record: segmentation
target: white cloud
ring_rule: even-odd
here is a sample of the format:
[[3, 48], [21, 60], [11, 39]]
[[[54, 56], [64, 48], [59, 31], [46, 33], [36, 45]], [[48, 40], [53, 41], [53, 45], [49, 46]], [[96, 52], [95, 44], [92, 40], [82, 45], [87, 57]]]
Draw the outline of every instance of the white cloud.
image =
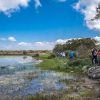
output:
[[[65, 44], [68, 40], [72, 40], [70, 39], [59, 39], [55, 41], [49, 41], [51, 42], [44, 41], [36, 42], [14, 42], [16, 41], [17, 41], [14, 37], [10, 36], [12, 37], [8, 37], [8, 40], [12, 42], [13, 42], [15, 43], [12, 43], [8, 42], [6, 46], [4, 43], [3, 46], [1, 47], [2, 51], [3, 49], [6, 50], [52, 50], [56, 44]], [[6, 37], [5, 39], [7, 40]]]
[[98, 36], [97, 36], [92, 39], [94, 39], [98, 42], [100, 42], [100, 37]]
[[92, 39], [96, 40], [96, 45], [100, 45], [100, 37], [98, 36], [97, 36]]
[[16, 41], [15, 37], [11, 36], [7, 38], [9, 39], [8, 40], [12, 42], [16, 42], [17, 40]]
[[32, 43], [23, 42], [21, 42], [17, 44], [19, 45], [17, 46], [32, 46]]
[[41, 0], [34, 0], [35, 4], [35, 8], [38, 9], [40, 7], [42, 7], [42, 5], [40, 1]]
[[15, 11], [20, 9], [20, 7], [27, 7], [30, 0], [0, 0], [0, 11], [6, 14], [6, 15], [10, 15], [12, 12], [16, 12]]
[[47, 43], [41, 42], [35, 42], [34, 44], [38, 46], [43, 46]]
[[55, 44], [56, 43], [50, 42], [35, 42], [31, 43], [25, 42], [21, 42], [17, 44], [17, 49], [23, 49], [30, 50], [30, 49], [34, 50], [32, 49], [37, 50], [52, 50], [54, 48]]
[[37, 42], [33, 43], [34, 48], [38, 50], [52, 50], [54, 48], [55, 44], [55, 42]]
[[55, 42], [58, 44], [64, 44], [69, 40], [67, 39], [59, 39]]
[[[93, 29], [100, 30], [100, 19], [94, 19], [96, 15], [97, 14], [96, 9], [100, 3], [100, 0], [78, 0], [80, 1], [76, 3], [74, 7], [75, 9], [79, 11], [83, 14], [85, 18], [84, 19], [86, 24], [88, 28]], [[95, 20], [90, 20], [93, 19]]]
[[64, 44], [70, 40], [75, 39], [73, 40], [80, 39], [82, 38], [70, 38], [68, 39], [60, 39], [56, 40], [56, 42], [54, 43], [59, 44]]
[[[21, 9], [23, 6], [25, 8], [29, 6], [29, 2], [34, 2], [35, 8], [35, 9], [39, 9], [37, 8], [42, 7], [42, 3], [40, 2], [43, 0], [0, 0], [0, 12], [3, 12], [5, 15], [10, 16], [11, 16], [12, 13], [17, 11]], [[56, 0], [55, 1], [63, 3], [67, 1], [68, 0]], [[53, 0], [51, 0], [53, 1], [55, 0]]]
[[[2, 47], [0, 49], [5, 50], [52, 50], [56, 44], [64, 44], [68, 41], [74, 39], [82, 39], [80, 38], [71, 38], [67, 39], [59, 39], [55, 41], [48, 42], [44, 41], [38, 42], [21, 42], [7, 43], [7, 46], [6, 44], [2, 44], [0, 47]], [[98, 36], [92, 38], [94, 39], [98, 42], [95, 44], [99, 45], [100, 43], [100, 37]], [[13, 39], [12, 40], [10, 36], [10, 41], [14, 40]], [[14, 37], [13, 38], [16, 40]]]
[[21, 42], [17, 44], [17, 49], [21, 49], [24, 50], [22, 49], [31, 50], [29, 49], [36, 50], [52, 50], [54, 47], [56, 42], [32, 42], [30, 43], [26, 42]]

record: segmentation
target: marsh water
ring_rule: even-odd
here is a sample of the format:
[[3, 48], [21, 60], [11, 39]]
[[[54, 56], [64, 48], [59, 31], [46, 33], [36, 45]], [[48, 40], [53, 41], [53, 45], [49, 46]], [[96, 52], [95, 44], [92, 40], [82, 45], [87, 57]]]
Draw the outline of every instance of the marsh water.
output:
[[[6, 96], [16, 97], [17, 96], [21, 97], [31, 95], [35, 95], [37, 93], [42, 93], [49, 94], [53, 92], [54, 91], [58, 92], [62, 90], [66, 90], [67, 89], [67, 85], [59, 80], [64, 79], [73, 79], [73, 76], [64, 73], [51, 71], [46, 71], [40, 70], [40, 69], [35, 67], [36, 64], [42, 62], [39, 60], [37, 60], [33, 58], [28, 56], [26, 57], [21, 56], [3, 57], [4, 56], [0, 57], [0, 99], [2, 96], [2, 98]], [[1, 98], [0, 100], [2, 100]]]

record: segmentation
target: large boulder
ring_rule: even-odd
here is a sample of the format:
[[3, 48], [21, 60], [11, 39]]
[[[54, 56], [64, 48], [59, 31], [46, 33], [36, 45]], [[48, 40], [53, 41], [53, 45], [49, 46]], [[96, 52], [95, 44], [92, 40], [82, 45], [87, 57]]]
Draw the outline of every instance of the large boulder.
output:
[[97, 67], [93, 67], [89, 68], [88, 72], [88, 76], [91, 78], [96, 79], [100, 79], [100, 66], [95, 66]]

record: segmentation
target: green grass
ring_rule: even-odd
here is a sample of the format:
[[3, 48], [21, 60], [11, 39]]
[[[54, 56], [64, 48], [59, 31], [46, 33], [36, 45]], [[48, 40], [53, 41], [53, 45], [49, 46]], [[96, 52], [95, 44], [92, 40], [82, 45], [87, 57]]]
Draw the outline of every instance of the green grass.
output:
[[[91, 59], [89, 58], [85, 58], [83, 59], [77, 58], [73, 61], [71, 61], [67, 58], [58, 57], [49, 59], [48, 58], [49, 55], [48, 54], [44, 55], [46, 54], [40, 54], [38, 58], [43, 60], [44, 61], [40, 63], [35, 66], [38, 67], [44, 70], [48, 70], [59, 71], [69, 73], [76, 75], [82, 75], [86, 74], [83, 70], [84, 66], [88, 66], [86, 67], [87, 69], [89, 65], [90, 67], [91, 65]], [[90, 99], [93, 98], [97, 98], [92, 95], [94, 95], [94, 91], [91, 91], [91, 89], [89, 90], [90, 89], [85, 89], [85, 90], [81, 88], [80, 89], [78, 92], [78, 96], [77, 94], [74, 98], [73, 95], [73, 93], [78, 90], [76, 88], [75, 86], [80, 86], [80, 88], [82, 83], [83, 85], [84, 81], [85, 80], [81, 80], [79, 79], [78, 81], [70, 80], [71, 81], [67, 80], [61, 80], [61, 82], [63, 82], [70, 86], [70, 87], [67, 91], [67, 93], [62, 93], [62, 96], [60, 98], [53, 96], [48, 97], [48, 96], [41, 95], [37, 95], [29, 98], [28, 100], [82, 100], [82, 98], [86, 98], [83, 100], [87, 100], [87, 97], [90, 97]]]
[[45, 53], [47, 54], [39, 54], [39, 58], [44, 59], [49, 59], [47, 58], [51, 55], [49, 54]]
[[64, 71], [66, 67], [65, 67], [64, 63], [68, 62], [67, 61], [66, 59], [54, 58], [52, 59], [44, 59], [43, 62], [40, 63], [36, 66], [39, 67], [44, 70], [53, 70]]
[[74, 66], [69, 66], [69, 62], [70, 62], [68, 59], [64, 58], [56, 58], [52, 59], [44, 59], [43, 62], [40, 63], [35, 66], [38, 67], [42, 69], [43, 70], [51, 70], [63, 72], [75, 74], [73, 73], [77, 74], [81, 74], [79, 75], [84, 74], [84, 73], [83, 69], [82, 71], [83, 67], [82, 65], [76, 66], [72, 65]]
[[48, 96], [41, 95], [37, 95], [35, 96], [31, 96], [26, 99], [29, 100], [82, 100], [77, 98], [76, 98], [66, 95], [60, 95], [62, 96], [58, 95], [54, 95]]
[[90, 58], [85, 58], [83, 59], [77, 58], [76, 57], [74, 61], [70, 61], [69, 58], [57, 57], [49, 59], [51, 58], [49, 58], [50, 54], [51, 53], [41, 53], [43, 54], [39, 54], [39, 56], [35, 58], [41, 59], [44, 61], [40, 63], [35, 66], [38, 67], [42, 69], [43, 70], [50, 70], [59, 71], [76, 74], [80, 74], [81, 75], [82, 73], [82, 76], [87, 69], [86, 68], [84, 72], [83, 68], [85, 66], [87, 66], [88, 69], [89, 66], [93, 66], [91, 65], [91, 61]]
[[[31, 56], [34, 58], [41, 59], [48, 59], [48, 58], [50, 55], [50, 53], [38, 53], [40, 54], [36, 53], [38, 54], [36, 55]], [[37, 55], [38, 55], [38, 56], [37, 57]]]

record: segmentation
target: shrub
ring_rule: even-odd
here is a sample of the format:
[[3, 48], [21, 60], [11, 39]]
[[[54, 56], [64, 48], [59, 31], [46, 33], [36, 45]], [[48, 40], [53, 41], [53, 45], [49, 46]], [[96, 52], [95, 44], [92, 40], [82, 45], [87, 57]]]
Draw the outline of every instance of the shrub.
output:
[[68, 64], [68, 66], [79, 66], [81, 64], [80, 60], [72, 60], [74, 61], [69, 61]]
[[56, 57], [55, 54], [51, 53], [48, 57], [48, 59], [51, 59]]
[[33, 57], [39, 57], [39, 54], [34, 54]]
[[71, 61], [68, 62], [68, 66], [85, 66], [86, 65], [91, 66], [91, 64], [92, 64], [90, 59], [88, 58], [84, 59], [78, 59]]

